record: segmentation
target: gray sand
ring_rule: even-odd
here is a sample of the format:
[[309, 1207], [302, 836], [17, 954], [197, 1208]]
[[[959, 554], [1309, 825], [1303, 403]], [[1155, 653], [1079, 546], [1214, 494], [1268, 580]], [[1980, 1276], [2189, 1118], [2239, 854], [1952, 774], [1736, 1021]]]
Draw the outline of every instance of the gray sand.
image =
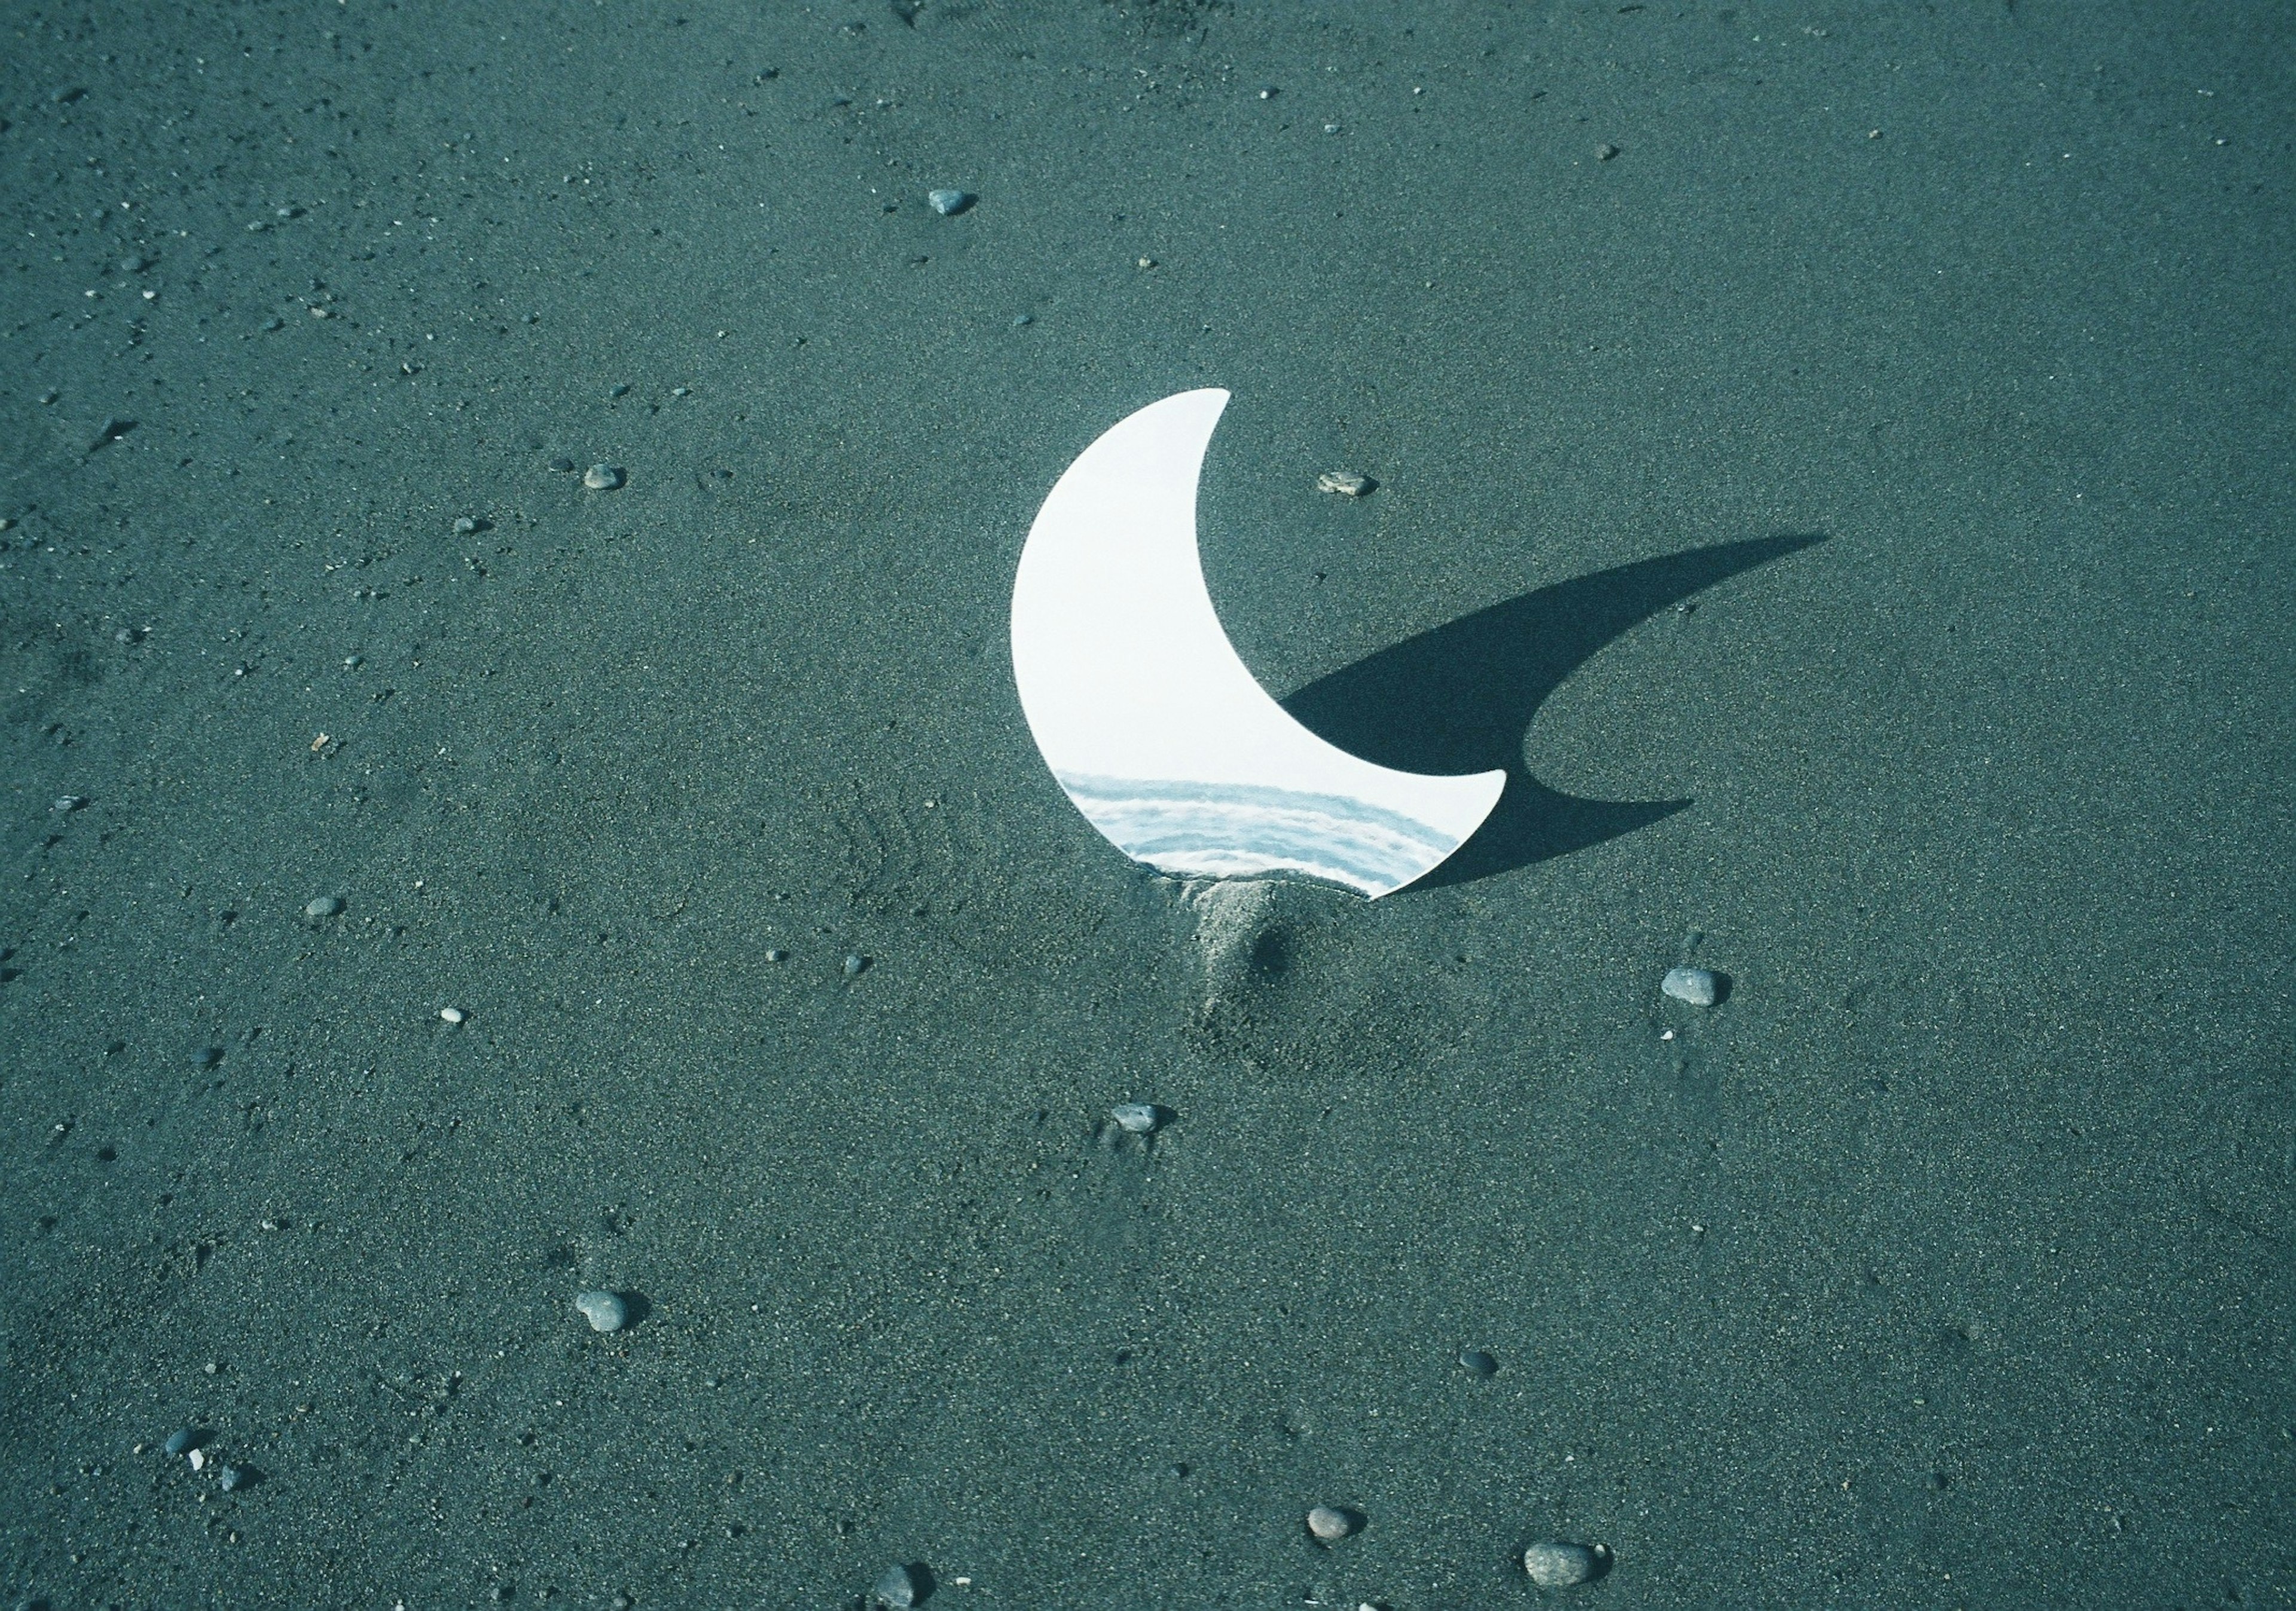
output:
[[[898, 1563], [932, 1607], [1527, 1606], [1526, 1543], [1607, 1545], [1586, 1602], [1649, 1607], [2268, 1605], [2296, 1599], [2290, 1092], [2292, 79], [2296, 29], [2277, 4], [1527, 4], [1510, 11], [1227, 3], [135, 6], [14, 9], [0, 52], [0, 543], [7, 869], [0, 912], [0, 1596], [65, 1607], [850, 1606]], [[1206, 568], [1235, 643], [1268, 687], [1406, 749], [1440, 740], [1351, 694], [1422, 634], [1513, 600], [1537, 629], [1491, 650], [1534, 705], [1507, 844], [1376, 905], [1309, 887], [1250, 901], [1251, 932], [1198, 939], [1199, 902], [1121, 860], [1062, 799], [1020, 720], [1003, 638], [1012, 570], [1035, 507], [1074, 453], [1133, 407], [1205, 383], [1234, 388], [1201, 494]], [[1711, 1010], [1659, 994], [1677, 963], [1727, 977]], [[595, 1335], [571, 1306], [590, 1288], [627, 1296], [630, 1325]], [[1366, 1521], [1326, 1548], [1300, 1522], [1321, 1503]], [[1787, 535], [1760, 562], [1667, 559]], [[159, 1446], [179, 1427], [211, 1433], [200, 1473]], [[1145, 1137], [1107, 1120], [1128, 1100], [1173, 1116]], [[1441, 718], [1491, 689], [1396, 698]], [[1316, 490], [1335, 465], [1377, 482], [1361, 499]]]

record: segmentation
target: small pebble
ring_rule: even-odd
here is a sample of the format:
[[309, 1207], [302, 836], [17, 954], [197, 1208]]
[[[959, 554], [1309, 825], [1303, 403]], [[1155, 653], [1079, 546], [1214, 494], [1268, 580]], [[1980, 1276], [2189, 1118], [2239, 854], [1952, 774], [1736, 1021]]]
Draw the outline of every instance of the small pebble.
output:
[[1313, 1536], [1324, 1543], [1336, 1542], [1348, 1537], [1360, 1528], [1362, 1518], [1357, 1513], [1341, 1507], [1319, 1505], [1307, 1512], [1306, 1525]]
[[1025, 327], [1034, 323], [1033, 314], [1023, 313], [1015, 316], [1013, 322], [1014, 327]]
[[588, 1322], [594, 1331], [606, 1333], [617, 1332], [627, 1322], [627, 1312], [626, 1302], [615, 1293], [603, 1290], [592, 1290], [578, 1294], [574, 1300], [574, 1305]]
[[1461, 1367], [1472, 1375], [1485, 1379], [1495, 1377], [1500, 1368], [1498, 1361], [1489, 1353], [1479, 1350], [1466, 1350], [1458, 1356]]
[[480, 522], [473, 517], [465, 516], [458, 518], [454, 521], [452, 529], [455, 535], [462, 536], [472, 535], [480, 529]]
[[317, 921], [337, 915], [344, 910], [345, 903], [341, 896], [329, 895], [316, 897], [309, 901], [304, 909], [304, 915], [308, 920]]
[[1620, 154], [1620, 148], [1614, 144], [1606, 143], [1598, 146], [1596, 153], [1599, 160], [1603, 161], [1611, 160]]
[[670, 395], [675, 397], [683, 398], [690, 396], [691, 392], [689, 388], [682, 386], [672, 388]]
[[128, 274], [140, 274], [151, 266], [150, 260], [140, 255], [131, 255], [120, 260], [118, 266], [119, 272]]
[[1369, 478], [1356, 472], [1342, 470], [1329, 470], [1319, 475], [1316, 485], [1319, 491], [1351, 497], [1361, 497], [1374, 489], [1375, 483]]
[[1522, 1560], [1526, 1574], [1533, 1584], [1543, 1589], [1569, 1587], [1585, 1582], [1595, 1576], [1607, 1552], [1578, 1543], [1559, 1542], [1533, 1543], [1524, 1550]]
[[858, 953], [848, 953], [843, 960], [842, 969], [845, 977], [849, 978], [857, 977], [869, 967], [871, 960]]
[[777, 963], [788, 960], [790, 953], [783, 948], [769, 948], [765, 954], [765, 960], [769, 962]]
[[275, 315], [266, 320], [262, 327], [266, 331], [274, 331], [283, 329], [284, 324], [284, 320]]
[[40, 394], [38, 400], [44, 405], [53, 405], [60, 399], [60, 393], [53, 389], [48, 389]]
[[1158, 1127], [1161, 1116], [1158, 1108], [1152, 1104], [1140, 1102], [1120, 1103], [1111, 1109], [1110, 1116], [1119, 1128], [1132, 1134], [1147, 1134]]
[[964, 212], [975, 204], [977, 198], [969, 192], [955, 189], [936, 189], [928, 192], [927, 200], [935, 211], [943, 216], [952, 216]]
[[89, 803], [86, 797], [67, 794], [57, 797], [51, 805], [52, 812], [60, 814], [68, 814], [82, 809]]
[[562, 455], [549, 460], [547, 467], [550, 470], [560, 473], [568, 473], [573, 471], [577, 467], [572, 459]]
[[907, 1567], [897, 1565], [886, 1569], [873, 1587], [870, 1598], [872, 1607], [885, 1607], [890, 1611], [906, 1611], [917, 1604], [917, 1589], [915, 1582]]
[[244, 1468], [226, 1464], [221, 1468], [218, 1480], [220, 1488], [225, 1492], [229, 1492], [242, 1485], [247, 1480], [247, 1473]]
[[1271, 100], [1276, 97], [1280, 93], [1279, 86], [1262, 86], [1257, 92], [1259, 99], [1267, 100]]
[[610, 388], [610, 398], [619, 398], [627, 395], [631, 389], [630, 386], [627, 383], [618, 383]]
[[185, 1457], [190, 1468], [195, 1472], [202, 1471], [207, 1462], [207, 1456], [201, 1449], [194, 1447], [186, 1452]]
[[170, 1434], [163, 1444], [164, 1452], [172, 1456], [180, 1456], [189, 1453], [196, 1447], [200, 1440], [200, 1434], [192, 1427], [183, 1427]]
[[583, 473], [583, 486], [593, 490], [610, 490], [619, 488], [623, 483], [623, 472], [619, 467], [603, 463], [595, 463]]
[[452, 1006], [445, 1006], [439, 1010], [439, 1016], [441, 1020], [450, 1026], [460, 1026], [465, 1019], [465, 1014], [462, 1010]]
[[1716, 975], [1709, 969], [1689, 967], [1675, 967], [1662, 977], [1660, 986], [1662, 994], [1671, 998], [1702, 1008], [1713, 1006], [1718, 998], [1718, 987]]

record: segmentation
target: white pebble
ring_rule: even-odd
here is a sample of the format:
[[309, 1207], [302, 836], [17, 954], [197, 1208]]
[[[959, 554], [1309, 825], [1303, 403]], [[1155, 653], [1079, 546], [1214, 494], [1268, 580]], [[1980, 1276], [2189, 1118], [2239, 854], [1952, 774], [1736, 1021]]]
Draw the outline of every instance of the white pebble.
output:
[[439, 1010], [439, 1016], [442, 1021], [450, 1026], [459, 1026], [465, 1020], [465, 1013], [461, 1010], [452, 1006], [446, 1006]]
[[936, 212], [943, 216], [952, 216], [964, 211], [972, 206], [977, 198], [961, 189], [934, 189], [928, 192], [928, 200]]
[[202, 1450], [195, 1447], [187, 1451], [186, 1459], [190, 1468], [194, 1472], [202, 1471], [206, 1464], [208, 1457]]
[[623, 485], [624, 474], [620, 467], [597, 462], [585, 471], [582, 479], [584, 487], [592, 490], [613, 490]]
[[1711, 1007], [1718, 998], [1717, 976], [1709, 969], [1687, 967], [1677, 967], [1669, 970], [1660, 982], [1661, 992], [1667, 996], [1698, 1007]]
[[1543, 1589], [1568, 1587], [1586, 1582], [1596, 1575], [1608, 1551], [1581, 1544], [1553, 1541], [1530, 1544], [1524, 1551], [1522, 1560], [1526, 1574], [1533, 1584]]
[[573, 1304], [597, 1333], [617, 1332], [626, 1322], [627, 1316], [627, 1304], [619, 1296], [610, 1291], [592, 1290], [578, 1294]]
[[1343, 470], [1329, 470], [1319, 475], [1316, 485], [1319, 491], [1351, 497], [1361, 497], [1372, 490], [1375, 485], [1371, 478], [1357, 472]]
[[1354, 1512], [1341, 1507], [1319, 1505], [1307, 1512], [1306, 1524], [1313, 1537], [1326, 1543], [1339, 1541], [1358, 1530], [1363, 1518]]

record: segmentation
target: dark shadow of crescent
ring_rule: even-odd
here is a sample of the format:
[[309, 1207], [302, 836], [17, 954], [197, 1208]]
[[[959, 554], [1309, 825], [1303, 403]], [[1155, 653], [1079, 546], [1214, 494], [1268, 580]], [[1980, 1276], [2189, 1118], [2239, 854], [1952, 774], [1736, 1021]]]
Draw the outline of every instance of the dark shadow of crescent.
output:
[[1525, 593], [1427, 631], [1321, 678], [1281, 701], [1287, 711], [1317, 735], [1363, 759], [1413, 773], [1452, 774], [1505, 769], [1508, 782], [1496, 808], [1468, 843], [1415, 887], [1472, 882], [1598, 844], [1670, 815], [1692, 801], [1618, 802], [1580, 798], [1548, 789], [1530, 776], [1522, 755], [1528, 730], [1539, 707], [1575, 669], [1648, 617], [1730, 577], [1825, 540], [1823, 535], [1790, 534], [1718, 544], [1621, 566]]

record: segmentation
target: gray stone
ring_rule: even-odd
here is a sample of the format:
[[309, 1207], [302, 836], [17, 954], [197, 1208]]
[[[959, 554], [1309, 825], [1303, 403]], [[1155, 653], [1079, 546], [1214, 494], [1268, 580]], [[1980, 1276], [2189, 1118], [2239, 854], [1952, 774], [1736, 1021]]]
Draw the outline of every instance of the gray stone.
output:
[[601, 462], [592, 465], [583, 475], [583, 486], [592, 490], [612, 490], [620, 487], [624, 482], [624, 473], [620, 467]]
[[1317, 479], [1317, 490], [1354, 498], [1364, 496], [1375, 488], [1376, 483], [1369, 478], [1359, 473], [1345, 470], [1331, 470], [1321, 473]]
[[621, 1329], [627, 1320], [627, 1307], [622, 1297], [613, 1292], [603, 1290], [591, 1290], [578, 1294], [573, 1304], [595, 1332], [611, 1333]]
[[1306, 1524], [1311, 1534], [1319, 1541], [1330, 1543], [1343, 1540], [1360, 1529], [1364, 1520], [1360, 1514], [1346, 1508], [1319, 1504], [1307, 1512]]
[[1689, 967], [1676, 967], [1667, 972], [1660, 983], [1661, 993], [1669, 997], [1702, 1008], [1713, 1006], [1719, 997], [1718, 977], [1709, 969]]
[[218, 1483], [221, 1489], [228, 1493], [247, 1484], [250, 1475], [246, 1468], [233, 1465], [225, 1465], [218, 1473]]
[[307, 920], [316, 922], [338, 915], [345, 909], [346, 903], [341, 896], [328, 895], [316, 897], [309, 901], [304, 909], [304, 914]]
[[1599, 1574], [1608, 1553], [1597, 1548], [1572, 1542], [1547, 1541], [1530, 1544], [1521, 1557], [1525, 1572], [1532, 1584], [1543, 1589], [1562, 1588], [1587, 1582]]
[[1495, 1356], [1485, 1351], [1470, 1349], [1462, 1353], [1458, 1357], [1459, 1365], [1470, 1374], [1487, 1380], [1498, 1373], [1501, 1365]]
[[455, 535], [462, 536], [472, 535], [480, 530], [481, 523], [476, 517], [464, 516], [456, 519], [453, 523], [453, 530]]
[[873, 1587], [870, 1597], [870, 1606], [890, 1611], [906, 1611], [918, 1603], [917, 1583], [907, 1566], [896, 1565], [887, 1568]]
[[1149, 1134], [1158, 1128], [1163, 1115], [1155, 1105], [1143, 1102], [1127, 1102], [1116, 1105], [1110, 1110], [1110, 1118], [1123, 1131], [1135, 1134]]
[[928, 192], [927, 200], [935, 211], [943, 216], [952, 216], [964, 212], [976, 203], [978, 198], [968, 192], [955, 189], [936, 189]]
[[172, 1456], [184, 1455], [198, 1446], [201, 1436], [195, 1428], [183, 1427], [170, 1434], [163, 1444], [164, 1452]]
[[554, 472], [563, 473], [570, 473], [577, 468], [573, 459], [561, 454], [548, 461], [547, 468]]
[[871, 959], [858, 953], [849, 953], [843, 959], [842, 969], [845, 977], [849, 978], [857, 977], [871, 966]]

